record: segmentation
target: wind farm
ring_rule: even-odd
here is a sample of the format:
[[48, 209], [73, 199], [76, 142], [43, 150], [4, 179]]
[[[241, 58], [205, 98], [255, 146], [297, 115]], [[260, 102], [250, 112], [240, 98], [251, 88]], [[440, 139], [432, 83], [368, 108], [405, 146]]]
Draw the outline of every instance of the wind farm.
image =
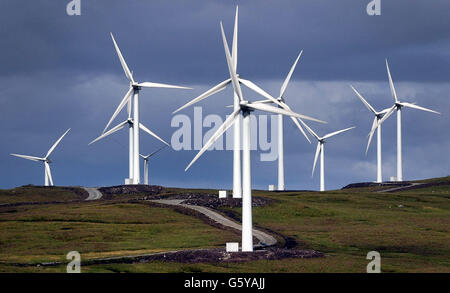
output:
[[[351, 28], [336, 23], [326, 26], [335, 33], [328, 36], [319, 26], [313, 34], [274, 19], [303, 23], [288, 13], [255, 9], [246, 4], [217, 4], [213, 0], [210, 11], [206, 7], [184, 14], [172, 9], [173, 17], [163, 8], [143, 17], [138, 7], [149, 8], [148, 3], [131, 3], [135, 15], [119, 23], [99, 17], [98, 25], [86, 24], [77, 29], [93, 32], [85, 46], [70, 44], [45, 50], [55, 59], [48, 59], [38, 50], [40, 74], [52, 80], [53, 90], [42, 91], [40, 76], [22, 78], [20, 85], [9, 81], [16, 78], [14, 71], [8, 74], [8, 86], [0, 91], [3, 114], [8, 123], [0, 123], [5, 131], [2, 168], [8, 171], [0, 193], [0, 272], [80, 272], [223, 273], [450, 272], [448, 240], [450, 210], [447, 147], [446, 82], [419, 59], [388, 46], [372, 56], [367, 48], [377, 43], [355, 34], [361, 46], [339, 43], [342, 31], [351, 32], [359, 29], [351, 19], [342, 20]], [[82, 75], [66, 80], [67, 69], [58, 69], [57, 76], [48, 74], [52, 65], [67, 62], [59, 56], [72, 56], [69, 65]], [[30, 156], [58, 136], [62, 126], [67, 130], [53, 143], [44, 156]], [[380, 254], [383, 262], [372, 267], [369, 256], [373, 252]], [[403, 114], [406, 108], [424, 111], [435, 115]], [[70, 256], [81, 254], [81, 265], [71, 267]], [[32, 168], [38, 168], [27, 161], [42, 163], [44, 178]], [[159, 3], [155, 7], [173, 8], [177, 4]], [[25, 64], [12, 59], [19, 72]], [[309, 19], [303, 10], [293, 4], [304, 18]], [[376, 148], [369, 149], [376, 132]], [[396, 111], [397, 121], [387, 119]], [[30, 92], [27, 84], [33, 84], [36, 89]], [[152, 81], [137, 81], [138, 76]], [[57, 165], [52, 175], [50, 166]]]

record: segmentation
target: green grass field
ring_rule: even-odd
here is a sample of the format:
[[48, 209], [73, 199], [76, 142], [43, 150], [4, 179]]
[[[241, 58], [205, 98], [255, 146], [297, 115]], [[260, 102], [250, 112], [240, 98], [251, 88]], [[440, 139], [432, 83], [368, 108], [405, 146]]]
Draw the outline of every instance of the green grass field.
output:
[[[301, 192], [279, 193], [254, 191], [254, 195], [276, 199], [270, 206], [254, 208], [253, 218], [255, 226], [273, 231], [296, 240], [298, 247], [317, 250], [326, 254], [324, 258], [306, 259], [287, 259], [272, 261], [256, 261], [241, 263], [215, 263], [185, 264], [170, 262], [159, 262], [128, 264], [113, 264], [82, 266], [82, 272], [365, 272], [367, 263], [366, 256], [369, 251], [375, 250], [381, 253], [381, 268], [383, 272], [450, 272], [450, 177], [429, 180], [425, 182], [447, 182], [440, 185], [391, 193], [376, 193], [377, 188], [361, 188], [323, 192]], [[65, 272], [65, 266], [49, 267], [16, 267], [9, 263], [32, 263], [52, 261], [64, 261], [66, 253], [72, 250], [80, 251], [83, 259], [111, 256], [143, 254], [151, 252], [198, 248], [223, 247], [228, 241], [240, 241], [240, 234], [218, 229], [192, 216], [181, 214], [171, 209], [120, 200], [120, 195], [111, 200], [103, 200], [92, 202], [69, 202], [61, 204], [24, 205], [0, 207], [0, 272]], [[31, 201], [68, 201], [80, 199], [80, 193], [65, 189], [48, 189], [48, 197], [42, 188], [25, 187], [12, 190], [0, 190], [0, 203], [13, 203]], [[225, 209], [222, 211], [240, 218], [240, 209]], [[171, 194], [188, 190], [174, 189], [165, 189]]]

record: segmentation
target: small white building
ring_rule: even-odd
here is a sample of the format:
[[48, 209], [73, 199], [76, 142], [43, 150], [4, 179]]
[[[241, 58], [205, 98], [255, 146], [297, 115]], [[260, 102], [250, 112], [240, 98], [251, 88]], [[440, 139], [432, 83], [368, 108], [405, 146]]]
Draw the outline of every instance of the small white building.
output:
[[275, 191], [276, 190], [275, 185], [269, 185], [268, 188], [269, 191]]
[[237, 242], [230, 242], [226, 243], [226, 251], [229, 252], [238, 252], [239, 250], [239, 243]]
[[224, 190], [220, 190], [219, 193], [219, 198], [227, 198], [228, 196], [228, 191]]

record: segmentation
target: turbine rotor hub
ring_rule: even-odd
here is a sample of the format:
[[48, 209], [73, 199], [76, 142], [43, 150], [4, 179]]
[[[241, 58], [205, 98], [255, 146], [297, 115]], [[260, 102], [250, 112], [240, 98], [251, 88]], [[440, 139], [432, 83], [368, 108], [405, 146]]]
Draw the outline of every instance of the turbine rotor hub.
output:
[[135, 83], [131, 85], [135, 91], [139, 91], [143, 88], [139, 86], [138, 83]]
[[247, 101], [241, 101], [240, 104], [239, 104], [242, 110], [243, 111], [249, 113], [253, 111], [255, 111], [247, 106], [250, 103]]

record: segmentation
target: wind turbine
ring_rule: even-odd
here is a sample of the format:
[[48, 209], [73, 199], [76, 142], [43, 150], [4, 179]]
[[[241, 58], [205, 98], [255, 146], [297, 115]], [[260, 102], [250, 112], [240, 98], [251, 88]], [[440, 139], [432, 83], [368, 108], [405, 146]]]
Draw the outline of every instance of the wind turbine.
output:
[[[241, 153], [240, 155], [241, 147], [241, 122], [239, 118], [234, 124], [233, 155], [233, 198], [242, 198], [241, 163]], [[235, 71], [236, 81], [242, 84], [266, 98], [266, 100], [256, 101], [255, 104], [274, 103], [279, 107], [286, 110], [291, 111], [288, 105], [281, 99], [272, 100], [275, 99], [251, 81], [241, 78]], [[225, 89], [232, 82], [232, 78], [228, 78], [200, 95], [173, 112], [174, 114], [204, 99]], [[230, 55], [234, 70], [237, 70], [237, 60], [238, 52], [237, 48], [238, 40], [238, 5], [236, 8], [233, 36], [232, 51]], [[235, 111], [239, 110], [241, 101], [236, 91], [234, 91], [234, 102], [233, 107]], [[293, 70], [292, 68], [291, 71], [282, 88], [282, 92], [283, 94]], [[306, 135], [296, 119], [292, 119], [299, 129]], [[294, 68], [301, 54], [301, 52], [293, 67]], [[284, 171], [284, 165], [282, 170]]]
[[[278, 114], [278, 190], [283, 191], [285, 190], [284, 165], [284, 139], [283, 118], [284, 118], [282, 114]], [[278, 99], [279, 102], [283, 104], [285, 108], [290, 109], [285, 102], [284, 98], [284, 94], [291, 77], [296, 66], [303, 52], [302, 50], [298, 56], [291, 68], [291, 69], [282, 85]], [[304, 136], [309, 141], [307, 142], [312, 143], [308, 137], [296, 118], [292, 117], [291, 118]]]
[[[133, 108], [133, 119], [134, 125], [139, 125], [139, 127], [134, 127], [130, 128], [130, 142], [132, 136], [133, 142], [132, 146], [133, 150], [133, 171], [132, 178], [134, 184], [140, 184], [140, 177], [139, 142], [139, 128], [141, 128], [139, 113], [139, 93], [142, 88], [158, 88], [181, 89], [191, 89], [191, 88], [173, 85], [150, 82], [142, 82], [140, 83], [135, 81], [133, 75], [128, 66], [116, 42], [112, 33], [111, 36], [117, 54], [125, 74], [130, 84], [129, 89], [106, 126], [103, 132], [103, 135], [109, 126], [125, 105], [128, 104], [128, 107], [131, 108], [130, 100], [133, 95], [133, 100], [132, 104]], [[131, 128], [133, 133], [131, 136]]]
[[381, 111], [376, 111], [364, 98], [352, 85], [349, 85], [363, 103], [375, 116], [373, 121], [371, 130], [369, 134], [369, 137], [366, 149], [366, 156], [371, 142], [374, 132], [374, 130], [377, 129], [377, 178], [376, 183], [382, 183], [382, 162], [381, 139], [381, 125], [378, 123], [389, 110], [391, 108], [387, 108]]
[[[90, 145], [116, 132], [128, 125], [130, 130], [134, 130], [134, 121], [131, 117], [130, 107], [128, 107], [128, 119], [120, 123], [109, 130], [105, 132], [95, 139], [88, 144]], [[130, 159], [129, 163], [130, 167], [130, 178], [132, 178], [134, 172], [133, 163], [133, 136], [133, 131], [129, 131], [129, 153]], [[157, 139], [163, 143], [167, 146], [169, 146], [169, 144], [149, 129], [141, 123], [139, 123], [139, 128], [150, 135]]]
[[[401, 112], [403, 107], [416, 109], [433, 113], [440, 114], [439, 112], [423, 107], [417, 105], [412, 103], [404, 102], [399, 101], [394, 85], [390, 71], [387, 59], [386, 60], [386, 65], [389, 82], [392, 96], [394, 97], [394, 104], [384, 116], [381, 120], [377, 121], [377, 127], [383, 123], [396, 109], [397, 113], [397, 176], [396, 181], [403, 181], [402, 156], [402, 135], [401, 116]], [[374, 130], [373, 128], [370, 134], [373, 134]]]
[[[242, 251], [253, 251], [252, 215], [251, 190], [251, 171], [250, 148], [250, 113], [255, 110], [259, 110], [272, 113], [285, 115], [293, 117], [325, 123], [323, 121], [293, 112], [285, 109], [275, 107], [261, 103], [253, 103], [244, 99], [242, 92], [230, 52], [223, 28], [222, 23], [220, 24], [223, 42], [228, 67], [230, 76], [232, 82], [233, 88], [239, 99], [238, 109], [234, 110], [232, 113], [210, 138], [203, 147], [185, 169], [186, 172], [192, 165], [218, 138], [243, 115], [243, 164], [242, 189], [243, 193], [242, 198]], [[278, 100], [266, 93], [266, 98], [270, 99], [274, 103], [279, 104]]]
[[[282, 114], [278, 114], [278, 190], [283, 191], [285, 190], [284, 154], [284, 132], [283, 121], [284, 117]], [[291, 68], [280, 89], [280, 93], [277, 99], [280, 104], [278, 107], [291, 111], [291, 109], [285, 102], [284, 94], [286, 90], [288, 84], [298, 62], [303, 52], [303, 49], [299, 54]], [[310, 144], [311, 142], [309, 138], [300, 124], [296, 118], [290, 117], [308, 141]], [[257, 101], [254, 103], [272, 103], [272, 101], [268, 99], [268, 100]]]
[[321, 137], [320, 137], [305, 123], [301, 120], [300, 120], [307, 130], [315, 137], [318, 142], [315, 155], [312, 172], [312, 176], [314, 174], [315, 168], [319, 154], [320, 154], [320, 191], [325, 191], [324, 174], [324, 144], [328, 138], [352, 129], [356, 127], [352, 127], [341, 130], [327, 134]]
[[[241, 165], [241, 125], [240, 127], [241, 122], [239, 118], [234, 124], [233, 143], [233, 194], [232, 192], [234, 198], [242, 198]], [[213, 87], [192, 100], [176, 110], [172, 113], [174, 114], [206, 98], [223, 90], [231, 83], [231, 78], [228, 78]], [[236, 71], [237, 69], [237, 60], [238, 53], [237, 49], [238, 35], [238, 12], [239, 14], [238, 6], [236, 6], [236, 10], [235, 17], [233, 38], [232, 49], [232, 63]], [[238, 95], [234, 92], [233, 102], [234, 101], [233, 107], [235, 111], [239, 109], [239, 105], [240, 101]]]
[[140, 155], [144, 160], [144, 184], [148, 185], [149, 183], [148, 176], [149, 178], [149, 167], [148, 169], [149, 161], [150, 157], [151, 157], [163, 149], [167, 147], [167, 144], [159, 149], [153, 152], [146, 156], [145, 156], [141, 154]]
[[39, 161], [44, 163], [45, 181], [45, 186], [54, 186], [54, 185], [49, 164], [53, 162], [49, 159], [49, 157], [56, 147], [67, 133], [70, 131], [70, 127], [52, 146], [48, 151], [45, 157], [42, 158], [38, 157], [24, 155], [16, 154], [12, 154], [10, 155], [30, 160], [39, 162]]

